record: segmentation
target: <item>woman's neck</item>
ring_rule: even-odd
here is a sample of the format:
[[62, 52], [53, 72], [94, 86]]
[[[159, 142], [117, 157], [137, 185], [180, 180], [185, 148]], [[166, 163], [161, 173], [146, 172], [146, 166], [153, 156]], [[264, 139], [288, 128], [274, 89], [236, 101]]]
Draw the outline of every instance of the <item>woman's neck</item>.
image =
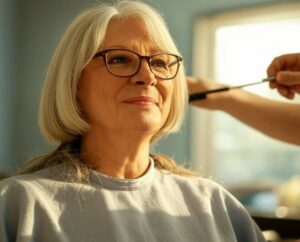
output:
[[122, 179], [133, 179], [142, 176], [146, 171], [149, 165], [149, 156], [150, 138], [140, 137], [115, 135], [114, 138], [112, 134], [108, 135], [103, 134], [99, 135], [95, 132], [90, 132], [82, 137], [81, 144], [81, 153], [83, 160], [92, 166], [96, 170], [102, 173]]

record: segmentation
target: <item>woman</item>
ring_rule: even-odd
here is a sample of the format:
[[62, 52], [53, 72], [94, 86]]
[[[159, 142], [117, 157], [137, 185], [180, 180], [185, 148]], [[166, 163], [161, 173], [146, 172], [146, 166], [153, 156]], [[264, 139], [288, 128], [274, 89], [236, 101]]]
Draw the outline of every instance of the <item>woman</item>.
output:
[[173, 42], [161, 17], [151, 8], [145, 4], [137, 2], [120, 2], [116, 6], [100, 5], [86, 11], [76, 18], [63, 37], [53, 57], [46, 79], [41, 102], [40, 121], [43, 132], [48, 140], [59, 142], [60, 146], [52, 153], [32, 161], [23, 169], [22, 174], [2, 181], [0, 187], [0, 210], [3, 215], [0, 220], [0, 241], [173, 241], [265, 241], [261, 233], [241, 204], [220, 186], [210, 181], [198, 177], [193, 173], [178, 166], [169, 158], [158, 155], [149, 155], [150, 144], [155, 140], [179, 128], [187, 103], [187, 93], [182, 60]]

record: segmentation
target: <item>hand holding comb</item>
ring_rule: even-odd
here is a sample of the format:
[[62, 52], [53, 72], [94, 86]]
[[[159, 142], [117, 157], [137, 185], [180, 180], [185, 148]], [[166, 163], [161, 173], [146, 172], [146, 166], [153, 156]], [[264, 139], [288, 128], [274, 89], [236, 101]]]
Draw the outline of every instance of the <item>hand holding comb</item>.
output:
[[245, 87], [259, 84], [272, 81], [274, 81], [277, 79], [274, 77], [268, 77], [258, 82], [250, 83], [237, 86], [229, 87], [225, 87], [209, 90], [208, 91], [200, 92], [192, 94], [189, 95], [189, 102], [191, 102], [201, 100], [207, 98], [207, 95], [214, 93], [226, 91], [234, 89], [237, 89]]

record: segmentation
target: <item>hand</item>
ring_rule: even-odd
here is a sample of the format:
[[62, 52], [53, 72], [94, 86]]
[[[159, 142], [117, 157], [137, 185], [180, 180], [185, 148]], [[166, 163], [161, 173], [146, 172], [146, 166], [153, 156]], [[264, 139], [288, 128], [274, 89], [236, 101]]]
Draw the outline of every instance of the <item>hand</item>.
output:
[[275, 89], [283, 96], [289, 99], [293, 99], [296, 93], [300, 94], [300, 53], [295, 53], [293, 54], [286, 54], [275, 58], [269, 66], [267, 70], [268, 76], [276, 76], [276, 81], [270, 83], [270, 88]]
[[[222, 87], [224, 87], [224, 85], [211, 81], [207, 79], [194, 77], [188, 76], [186, 78], [188, 86], [189, 94], [197, 93]], [[214, 94], [208, 95], [206, 99], [204, 99], [197, 101], [192, 102], [191, 104], [195, 106], [210, 109], [218, 109], [218, 100], [225, 94], [223, 93], [216, 93]]]

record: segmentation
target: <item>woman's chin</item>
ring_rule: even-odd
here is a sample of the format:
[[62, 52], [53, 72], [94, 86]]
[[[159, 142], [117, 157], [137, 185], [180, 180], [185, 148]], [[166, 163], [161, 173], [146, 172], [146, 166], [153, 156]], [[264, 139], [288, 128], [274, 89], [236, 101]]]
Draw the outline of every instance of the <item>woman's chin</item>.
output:
[[158, 131], [161, 127], [162, 125], [162, 121], [160, 118], [156, 117], [145, 117], [141, 118], [137, 117], [135, 119], [127, 121], [127, 128], [129, 129], [131, 128], [132, 130], [141, 131], [147, 133], [154, 133]]

